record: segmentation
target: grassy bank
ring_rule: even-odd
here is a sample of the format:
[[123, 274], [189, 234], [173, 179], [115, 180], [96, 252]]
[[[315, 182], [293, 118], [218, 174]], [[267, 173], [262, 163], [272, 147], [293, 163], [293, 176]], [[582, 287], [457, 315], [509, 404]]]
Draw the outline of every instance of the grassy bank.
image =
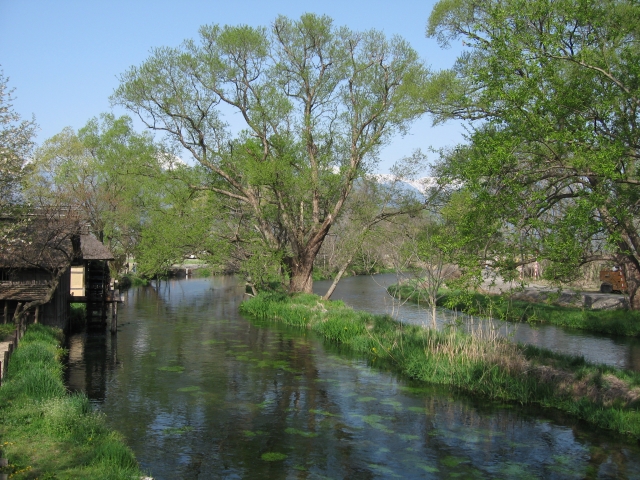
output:
[[0, 473], [7, 473], [14, 479], [48, 478], [71, 479], [138, 479], [142, 476], [132, 451], [123, 443], [121, 436], [106, 427], [103, 416], [93, 411], [85, 395], [68, 394], [63, 383], [61, 358], [64, 352], [59, 346], [62, 334], [57, 330], [39, 325], [31, 325], [11, 358], [7, 375], [0, 391], [0, 456], [8, 459], [9, 467], [0, 468]]
[[[437, 305], [472, 315], [485, 316], [513, 322], [546, 323], [559, 326], [579, 329], [599, 333], [627, 336], [640, 336], [640, 312], [627, 310], [592, 310], [583, 308], [569, 307], [543, 303], [535, 303], [513, 299], [499, 295], [490, 295], [475, 293], [460, 295], [453, 293], [443, 293]], [[400, 299], [407, 299], [415, 303], [426, 304], [426, 296], [410, 285], [396, 286], [389, 287], [389, 293]]]
[[241, 304], [241, 312], [255, 317], [275, 320], [290, 325], [313, 330], [328, 340], [339, 343], [372, 358], [387, 359], [401, 372], [409, 377], [437, 384], [448, 385], [460, 391], [492, 398], [523, 403], [534, 403], [560, 409], [598, 426], [640, 438], [640, 375], [601, 365], [587, 364], [584, 359], [554, 354], [545, 350], [513, 344], [500, 338], [481, 333], [467, 335], [454, 330], [439, 331], [399, 323], [386, 316], [377, 316], [350, 309], [341, 302], [327, 302], [314, 295], [300, 295], [290, 298], [281, 294], [261, 294]]

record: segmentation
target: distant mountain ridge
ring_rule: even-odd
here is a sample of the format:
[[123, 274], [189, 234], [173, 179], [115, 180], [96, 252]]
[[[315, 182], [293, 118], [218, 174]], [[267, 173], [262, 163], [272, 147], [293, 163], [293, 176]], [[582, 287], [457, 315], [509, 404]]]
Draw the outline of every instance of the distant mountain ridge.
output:
[[392, 174], [375, 174], [371, 176], [382, 184], [390, 184], [397, 182], [403, 185], [406, 185], [406, 188], [414, 190], [423, 195], [431, 188], [435, 187], [437, 184], [437, 179], [434, 177], [427, 176], [419, 178], [420, 179], [410, 180], [400, 178]]

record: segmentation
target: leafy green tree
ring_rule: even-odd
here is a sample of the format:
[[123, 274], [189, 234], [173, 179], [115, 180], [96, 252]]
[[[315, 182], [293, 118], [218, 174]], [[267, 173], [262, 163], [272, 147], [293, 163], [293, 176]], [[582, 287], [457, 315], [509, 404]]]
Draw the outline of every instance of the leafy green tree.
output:
[[142, 135], [135, 132], [128, 117], [115, 118], [112, 114], [106, 114], [97, 119], [92, 119], [76, 133], [70, 128], [66, 128], [60, 133], [45, 141], [37, 151], [35, 157], [36, 172], [30, 179], [28, 193], [33, 203], [48, 206], [57, 205], [74, 207], [89, 224], [92, 231], [111, 248], [117, 259], [115, 270], [119, 271], [127, 256], [134, 253], [148, 211], [160, 202], [165, 194], [162, 178], [171, 167], [166, 160], [169, 156], [161, 154], [149, 135]]
[[[412, 48], [400, 37], [387, 38], [378, 31], [355, 32], [334, 26], [328, 17], [306, 14], [296, 21], [279, 16], [270, 28], [204, 26], [200, 30], [200, 42], [189, 40], [177, 48], [159, 48], [139, 67], [133, 67], [124, 74], [112, 100], [137, 114], [148, 127], [163, 133], [207, 171], [199, 187], [220, 197], [221, 210], [233, 216], [236, 225], [249, 227], [236, 230], [235, 245], [241, 245], [247, 260], [256, 254], [289, 279], [289, 291], [312, 291], [312, 265], [324, 240], [340, 214], [356, 180], [375, 165], [380, 147], [424, 112], [429, 72]], [[243, 123], [238, 133], [228, 122]]]
[[584, 263], [608, 258], [622, 265], [628, 281], [632, 308], [640, 309], [640, 236], [639, 232], [640, 180], [638, 173], [640, 153], [640, 4], [630, 0], [605, 0], [597, 2], [573, 0], [442, 0], [436, 5], [429, 20], [428, 32], [444, 45], [461, 39], [466, 48], [453, 69], [457, 79], [438, 110], [441, 119], [456, 118], [470, 121], [469, 145], [445, 152], [441, 173], [444, 181], [461, 187], [472, 198], [462, 227], [477, 229], [488, 243], [483, 252], [485, 260], [513, 267], [539, 258], [550, 261], [545, 276], [560, 281], [570, 280]]
[[8, 79], [0, 70], [0, 212], [7, 214], [10, 208], [14, 208], [21, 203], [21, 182], [28, 169], [27, 164], [34, 146], [34, 138], [36, 127], [35, 120], [22, 120], [19, 114], [13, 110], [12, 97], [13, 90], [8, 88]]

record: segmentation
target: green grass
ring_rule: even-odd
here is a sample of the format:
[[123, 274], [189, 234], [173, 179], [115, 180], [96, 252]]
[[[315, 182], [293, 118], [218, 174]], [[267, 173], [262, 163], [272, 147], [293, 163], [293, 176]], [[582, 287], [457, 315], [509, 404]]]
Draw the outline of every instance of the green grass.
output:
[[80, 303], [70, 303], [70, 329], [72, 332], [79, 331], [86, 325], [86, 304]]
[[0, 341], [6, 341], [11, 336], [12, 336], [15, 331], [16, 328], [14, 323], [7, 323], [5, 324], [0, 324]]
[[134, 479], [142, 476], [132, 451], [125, 445], [120, 435], [108, 429], [101, 414], [93, 412], [86, 395], [68, 394], [62, 380], [62, 368], [61, 359], [65, 352], [59, 347], [61, 331], [40, 325], [30, 325], [10, 361], [7, 376], [0, 390], [0, 444], [1, 456], [8, 459], [9, 463], [0, 473], [7, 473], [14, 479], [38, 478], [109, 479]]
[[588, 363], [582, 358], [560, 355], [541, 349], [514, 344], [480, 329], [472, 336], [451, 328], [441, 331], [396, 322], [388, 316], [380, 316], [353, 310], [342, 303], [322, 301], [318, 296], [302, 294], [290, 297], [283, 294], [263, 293], [241, 304], [241, 312], [256, 318], [276, 320], [286, 324], [315, 331], [329, 341], [339, 343], [355, 352], [365, 355], [375, 362], [388, 364], [406, 376], [435, 384], [448, 385], [457, 390], [472, 394], [524, 404], [531, 403], [558, 408], [598, 426], [640, 438], [640, 374]]
[[[464, 292], [450, 292], [444, 292], [437, 305], [454, 310], [462, 311], [471, 315], [486, 316], [513, 322], [544, 323], [565, 327], [579, 329], [599, 333], [624, 336], [640, 336], [640, 312], [622, 309], [618, 310], [593, 310], [582, 308], [561, 306], [547, 303], [533, 303], [521, 300], [512, 299], [506, 296]], [[391, 294], [399, 298], [418, 303], [426, 303], [425, 295], [409, 285], [399, 286], [395, 285], [388, 288]]]
[[147, 278], [138, 275], [134, 273], [129, 273], [124, 275], [119, 278], [119, 288], [123, 290], [129, 288], [133, 286], [144, 286], [148, 285], [149, 281]]

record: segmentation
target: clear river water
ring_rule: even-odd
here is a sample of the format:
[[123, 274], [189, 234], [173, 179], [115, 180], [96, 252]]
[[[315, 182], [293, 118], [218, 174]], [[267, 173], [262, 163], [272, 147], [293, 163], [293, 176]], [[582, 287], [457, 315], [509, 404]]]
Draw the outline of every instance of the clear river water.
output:
[[[452, 393], [447, 389], [401, 379], [383, 365], [377, 365], [327, 344], [308, 332], [269, 322], [252, 321], [237, 314], [244, 288], [232, 277], [173, 280], [154, 286], [132, 288], [126, 292], [126, 302], [120, 309], [117, 335], [76, 334], [69, 339], [67, 382], [70, 389], [86, 392], [95, 408], [105, 413], [109, 426], [122, 432], [142, 467], [156, 479], [249, 479], [528, 478], [640, 478], [640, 444], [632, 439], [594, 428], [554, 410], [489, 401]], [[363, 300], [365, 307], [383, 313], [373, 302], [385, 294], [370, 277], [345, 278], [334, 295], [359, 308], [353, 298]], [[405, 321], [424, 321], [425, 312], [416, 311], [414, 320], [406, 312], [399, 315]], [[326, 287], [317, 281], [319, 291]]]

